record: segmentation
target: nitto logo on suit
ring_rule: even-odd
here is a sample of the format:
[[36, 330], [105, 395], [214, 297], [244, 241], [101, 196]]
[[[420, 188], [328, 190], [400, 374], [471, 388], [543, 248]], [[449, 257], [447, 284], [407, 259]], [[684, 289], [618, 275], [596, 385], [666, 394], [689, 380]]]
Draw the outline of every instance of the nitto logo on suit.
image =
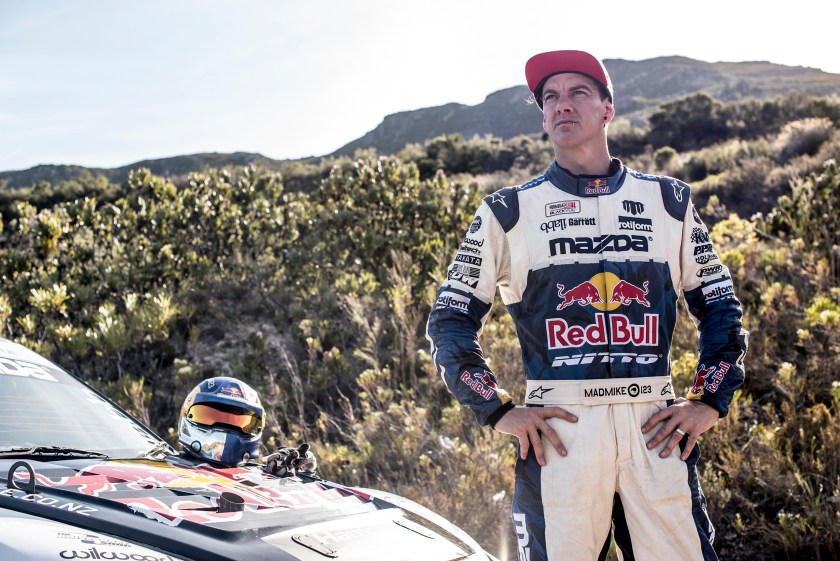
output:
[[652, 232], [652, 220], [643, 218], [636, 218], [623, 216], [619, 216], [619, 229], [624, 230]]
[[545, 217], [551, 217], [562, 214], [578, 213], [581, 211], [580, 202], [576, 200], [568, 200], [564, 201], [560, 201], [549, 203], [545, 205]]
[[608, 364], [619, 363], [629, 363], [634, 362], [638, 364], [651, 364], [657, 362], [661, 355], [626, 352], [626, 353], [607, 352], [580, 353], [570, 355], [558, 356], [553, 360], [552, 367], [588, 365], [594, 363]]
[[469, 233], [473, 234], [477, 232], [481, 227], [482, 223], [482, 220], [480, 216], [476, 216], [469, 229]]

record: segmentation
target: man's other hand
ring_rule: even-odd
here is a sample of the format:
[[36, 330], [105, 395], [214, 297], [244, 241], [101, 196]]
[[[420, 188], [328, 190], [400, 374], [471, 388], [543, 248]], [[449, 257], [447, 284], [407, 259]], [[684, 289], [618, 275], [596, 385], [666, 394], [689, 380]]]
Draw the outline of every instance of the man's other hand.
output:
[[702, 434], [712, 428], [719, 417], [718, 411], [705, 403], [678, 397], [672, 405], [654, 414], [641, 428], [643, 434], [648, 434], [658, 423], [664, 423], [647, 444], [648, 449], [653, 449], [662, 442], [667, 440], [666, 445], [660, 453], [660, 457], [664, 458], [668, 457], [683, 438], [688, 439], [680, 457], [683, 461], [687, 460], [696, 442]]
[[567, 452], [561, 440], [555, 431], [547, 424], [546, 419], [555, 417], [563, 419], [569, 422], [577, 422], [577, 417], [564, 409], [557, 407], [529, 407], [517, 406], [502, 416], [495, 426], [496, 431], [515, 436], [519, 441], [521, 458], [525, 460], [532, 445], [533, 446], [537, 461], [542, 466], [546, 465], [545, 456], [541, 434], [546, 437], [552, 445], [561, 456], [566, 456]]

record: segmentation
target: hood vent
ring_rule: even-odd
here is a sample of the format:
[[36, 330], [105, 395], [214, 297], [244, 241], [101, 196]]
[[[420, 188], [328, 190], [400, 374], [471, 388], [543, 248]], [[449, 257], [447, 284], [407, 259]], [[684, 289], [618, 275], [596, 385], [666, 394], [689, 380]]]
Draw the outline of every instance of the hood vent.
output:
[[308, 535], [293, 535], [292, 540], [299, 544], [325, 556], [331, 558], [338, 558], [338, 553], [330, 548], [322, 542]]

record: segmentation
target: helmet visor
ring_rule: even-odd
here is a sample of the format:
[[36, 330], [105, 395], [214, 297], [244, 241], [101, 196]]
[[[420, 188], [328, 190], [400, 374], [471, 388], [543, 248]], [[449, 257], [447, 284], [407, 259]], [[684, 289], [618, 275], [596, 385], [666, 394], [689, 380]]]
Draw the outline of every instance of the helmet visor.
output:
[[262, 429], [261, 417], [250, 411], [228, 412], [202, 404], [197, 404], [190, 407], [186, 415], [187, 419], [194, 423], [209, 426], [220, 424], [234, 427], [250, 435], [256, 436]]

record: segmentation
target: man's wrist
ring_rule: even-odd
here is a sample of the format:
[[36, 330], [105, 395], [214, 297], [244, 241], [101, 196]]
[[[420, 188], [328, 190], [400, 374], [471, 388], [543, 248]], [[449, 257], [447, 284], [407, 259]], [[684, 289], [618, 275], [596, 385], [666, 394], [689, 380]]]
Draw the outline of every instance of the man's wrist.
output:
[[487, 418], [486, 423], [488, 425], [492, 428], [495, 428], [496, 423], [509, 411], [515, 407], [515, 405], [511, 400], [497, 409]]

